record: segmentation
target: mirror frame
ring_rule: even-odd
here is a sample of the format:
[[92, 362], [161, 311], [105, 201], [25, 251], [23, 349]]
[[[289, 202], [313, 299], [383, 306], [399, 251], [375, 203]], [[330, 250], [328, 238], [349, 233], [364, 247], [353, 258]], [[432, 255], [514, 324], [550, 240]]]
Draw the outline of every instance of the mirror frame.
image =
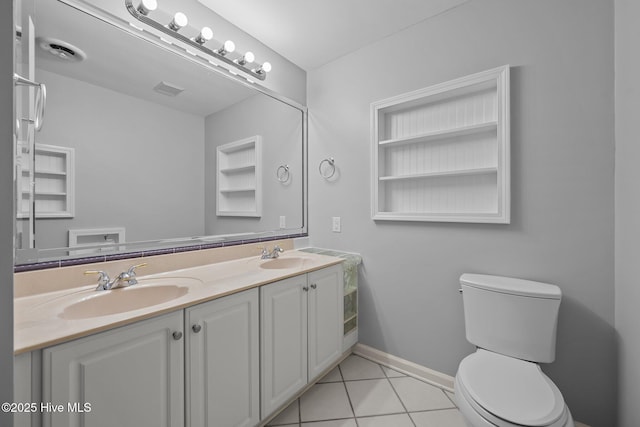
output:
[[[54, 0], [76, 9], [124, 31], [131, 36], [139, 38], [178, 55], [184, 60], [192, 61], [221, 76], [286, 104], [300, 111], [302, 120], [302, 169], [301, 173], [302, 185], [302, 226], [298, 228], [281, 229], [223, 235], [201, 236], [133, 242], [118, 243], [102, 248], [110, 251], [104, 255], [94, 254], [70, 255], [70, 247], [40, 249], [36, 248], [24, 249], [15, 249], [14, 260], [14, 272], [20, 272], [133, 258], [223, 247], [308, 236], [308, 111], [307, 107], [262, 85], [247, 77], [232, 72], [224, 67], [211, 64], [208, 59], [189, 53], [186, 48], [174, 43], [170, 45], [161, 41], [160, 36], [147, 30], [135, 32], [133, 28], [107, 16], [107, 13], [95, 7], [69, 0]], [[14, 231], [18, 233], [18, 222], [16, 217]], [[14, 202], [17, 207], [16, 198], [18, 194], [14, 194]], [[213, 57], [216, 63], [221, 62]], [[88, 246], [84, 249], [92, 248]]]

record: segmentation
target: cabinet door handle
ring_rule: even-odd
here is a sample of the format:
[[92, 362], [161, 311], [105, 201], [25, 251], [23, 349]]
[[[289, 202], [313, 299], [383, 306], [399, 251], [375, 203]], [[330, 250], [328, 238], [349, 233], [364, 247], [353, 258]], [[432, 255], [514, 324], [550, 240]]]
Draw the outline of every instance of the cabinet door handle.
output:
[[183, 334], [182, 333], [181, 331], [174, 331], [172, 335], [174, 339], [175, 340], [179, 340], [181, 339]]
[[194, 324], [192, 327], [192, 329], [194, 333], [198, 333], [200, 332], [202, 328], [201, 325], [197, 324]]
[[309, 287], [305, 285], [302, 289], [304, 290], [302, 291], [306, 291], [305, 292], [309, 290]]
[[317, 284], [313, 283], [312, 285], [311, 283], [311, 289], [315, 289], [317, 288]]

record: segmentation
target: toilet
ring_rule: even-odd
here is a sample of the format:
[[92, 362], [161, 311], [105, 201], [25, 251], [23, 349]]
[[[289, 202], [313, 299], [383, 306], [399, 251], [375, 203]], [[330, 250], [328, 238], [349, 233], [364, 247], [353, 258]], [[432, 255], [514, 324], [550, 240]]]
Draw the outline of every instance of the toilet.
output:
[[561, 299], [561, 290], [555, 285], [507, 277], [473, 274], [463, 274], [460, 279], [464, 308], [466, 339], [477, 347], [476, 352], [461, 360], [455, 379], [455, 397], [460, 411], [469, 427], [574, 427], [574, 421], [559, 389], [541, 370], [539, 364], [553, 362], [555, 358], [556, 330], [558, 311]]

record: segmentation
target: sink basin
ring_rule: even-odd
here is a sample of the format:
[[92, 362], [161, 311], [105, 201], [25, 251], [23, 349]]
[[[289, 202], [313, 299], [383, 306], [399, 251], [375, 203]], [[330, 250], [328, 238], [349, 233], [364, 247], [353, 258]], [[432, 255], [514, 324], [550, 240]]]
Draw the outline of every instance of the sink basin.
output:
[[300, 268], [305, 260], [304, 258], [294, 257], [289, 257], [287, 258], [277, 258], [266, 261], [261, 263], [259, 267], [266, 269], [279, 269]]
[[109, 315], [131, 311], [164, 303], [181, 297], [188, 293], [189, 287], [185, 285], [153, 285], [155, 284], [143, 285], [139, 284], [124, 288], [119, 288], [108, 291], [95, 291], [90, 295], [66, 307], [59, 317], [66, 319], [81, 319]]

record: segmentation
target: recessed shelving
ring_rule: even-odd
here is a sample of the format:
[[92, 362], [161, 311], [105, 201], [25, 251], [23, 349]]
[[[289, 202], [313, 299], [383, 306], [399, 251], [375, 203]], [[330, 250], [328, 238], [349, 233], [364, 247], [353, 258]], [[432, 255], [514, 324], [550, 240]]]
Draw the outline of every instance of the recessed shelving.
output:
[[497, 167], [490, 167], [488, 168], [480, 168], [474, 169], [456, 170], [444, 171], [425, 173], [405, 175], [389, 176], [378, 177], [380, 181], [403, 180], [428, 178], [432, 177], [453, 176], [475, 175], [484, 174], [488, 174], [497, 173]]
[[453, 138], [461, 136], [470, 135], [477, 133], [493, 131], [497, 130], [497, 122], [493, 122], [476, 124], [457, 128], [434, 131], [412, 136], [379, 141], [379, 145], [384, 146], [407, 144], [413, 144], [423, 142], [427, 142], [440, 140], [448, 138]]
[[509, 223], [509, 66], [504, 66], [376, 102], [371, 105], [372, 141], [372, 219], [377, 220], [476, 222]]
[[256, 167], [255, 163], [251, 165], [248, 165], [235, 167], [225, 168], [219, 171], [222, 173], [225, 174], [243, 173], [241, 172], [254, 171]]
[[[73, 218], [75, 209], [74, 198], [74, 148], [41, 144], [35, 144], [35, 160], [31, 159], [24, 152], [21, 164], [23, 165], [19, 176], [21, 192], [21, 197], [17, 218], [28, 218], [31, 211], [31, 205], [35, 206], [35, 218]], [[35, 162], [35, 169], [32, 168]]]
[[237, 189], [226, 189], [218, 190], [222, 193], [235, 193], [250, 192], [254, 192], [257, 190], [254, 188], [239, 188]]
[[261, 183], [262, 141], [260, 134], [251, 137], [219, 146], [217, 148], [216, 213], [220, 216], [261, 217], [262, 205]]

